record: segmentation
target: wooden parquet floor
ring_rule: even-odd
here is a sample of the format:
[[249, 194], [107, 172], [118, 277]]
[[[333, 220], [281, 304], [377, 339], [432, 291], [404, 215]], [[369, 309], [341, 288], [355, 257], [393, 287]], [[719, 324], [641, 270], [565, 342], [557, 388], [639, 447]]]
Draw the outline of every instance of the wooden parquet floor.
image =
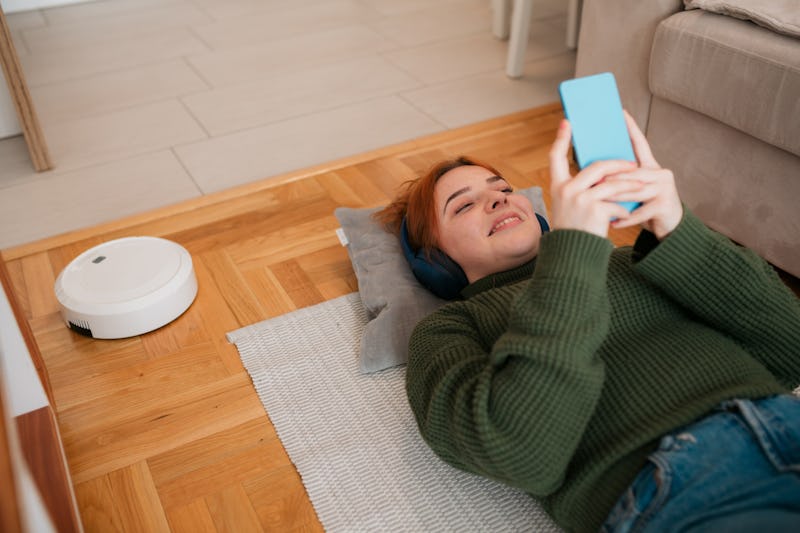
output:
[[[322, 529], [297, 473], [275, 433], [233, 346], [226, 341], [225, 332], [358, 290], [357, 283], [345, 249], [338, 243], [334, 210], [337, 206], [370, 207], [386, 203], [399, 185], [442, 158], [466, 153], [493, 163], [517, 187], [541, 185], [547, 194], [549, 178], [547, 153], [561, 115], [560, 105], [555, 104], [436, 135], [190, 201], [182, 204], [3, 251], [15, 295], [23, 309], [43, 357], [54, 396], [56, 412], [85, 531], [317, 531]], [[53, 290], [56, 275], [79, 253], [106, 240], [135, 235], [159, 236], [181, 243], [192, 255], [199, 286], [198, 298], [185, 314], [168, 326], [133, 339], [105, 341], [81, 337], [64, 327]], [[631, 243], [636, 230], [613, 234], [616, 244]]]

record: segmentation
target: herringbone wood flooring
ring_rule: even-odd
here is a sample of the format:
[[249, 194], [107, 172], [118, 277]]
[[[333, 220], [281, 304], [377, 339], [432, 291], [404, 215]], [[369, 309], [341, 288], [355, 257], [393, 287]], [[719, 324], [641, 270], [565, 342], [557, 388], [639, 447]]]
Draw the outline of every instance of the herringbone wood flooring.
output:
[[[298, 475], [281, 444], [233, 347], [224, 338], [228, 331], [358, 290], [347, 254], [334, 233], [338, 225], [333, 213], [335, 206], [370, 207], [386, 203], [398, 185], [442, 158], [467, 153], [492, 163], [517, 187], [541, 185], [547, 194], [549, 179], [547, 153], [561, 115], [559, 105], [552, 105], [425, 138], [177, 205], [172, 207], [4, 251], [14, 291], [31, 326], [52, 385], [58, 421], [86, 531], [285, 531], [322, 529]], [[52, 288], [57, 275], [79, 252], [107, 240], [135, 235], [154, 235], [176, 241], [191, 252], [199, 285], [198, 298], [185, 314], [164, 328], [135, 338], [110, 341], [87, 339], [64, 328]], [[631, 243], [637, 230], [614, 233], [616, 244]]]

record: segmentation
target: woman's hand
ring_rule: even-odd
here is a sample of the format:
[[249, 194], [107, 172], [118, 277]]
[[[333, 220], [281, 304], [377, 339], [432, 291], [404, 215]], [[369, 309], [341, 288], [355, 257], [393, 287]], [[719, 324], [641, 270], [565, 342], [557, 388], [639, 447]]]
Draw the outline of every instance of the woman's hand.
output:
[[[576, 229], [607, 237], [609, 224], [619, 229], [640, 224], [655, 235], [661, 241], [676, 228], [683, 216], [683, 207], [679, 197], [672, 172], [661, 167], [654, 158], [646, 138], [630, 115], [625, 111], [625, 119], [638, 163], [616, 160], [602, 161], [594, 163], [572, 177], [569, 171], [568, 155], [571, 133], [568, 121], [562, 121], [550, 152], [552, 213], [551, 225], [555, 229]], [[616, 202], [642, 202], [641, 206], [630, 213]]]
[[622, 219], [630, 215], [627, 210], [613, 200], [622, 195], [633, 193], [642, 188], [642, 184], [635, 180], [612, 179], [613, 177], [636, 170], [638, 166], [633, 162], [618, 160], [600, 161], [590, 165], [573, 177], [570, 173], [568, 157], [571, 135], [571, 128], [567, 120], [562, 120], [555, 140], [550, 151], [551, 189], [551, 226], [555, 229], [573, 229], [585, 231], [603, 237], [607, 237], [610, 221], [615, 218]]
[[661, 168], [654, 158], [646, 138], [630, 115], [625, 111], [625, 119], [639, 165], [638, 169], [614, 176], [611, 180], [619, 182], [632, 181], [641, 184], [637, 190], [623, 193], [612, 197], [616, 201], [631, 201], [642, 202], [641, 206], [629, 214], [620, 217], [612, 223], [615, 228], [624, 228], [639, 224], [654, 234], [658, 240], [663, 240], [677, 227], [683, 216], [683, 207], [676, 187], [673, 173], [669, 170]]

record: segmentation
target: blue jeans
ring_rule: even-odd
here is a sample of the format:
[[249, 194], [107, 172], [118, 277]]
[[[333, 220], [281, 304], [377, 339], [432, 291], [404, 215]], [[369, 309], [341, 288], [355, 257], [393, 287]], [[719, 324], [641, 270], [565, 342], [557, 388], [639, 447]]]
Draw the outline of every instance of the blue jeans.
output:
[[733, 400], [725, 402], [712, 413], [699, 421], [663, 437], [657, 450], [648, 457], [648, 462], [613, 508], [601, 530], [605, 533], [708, 532], [748, 532], [767, 533], [800, 532], [800, 399], [789, 395], [781, 395], [755, 401]]

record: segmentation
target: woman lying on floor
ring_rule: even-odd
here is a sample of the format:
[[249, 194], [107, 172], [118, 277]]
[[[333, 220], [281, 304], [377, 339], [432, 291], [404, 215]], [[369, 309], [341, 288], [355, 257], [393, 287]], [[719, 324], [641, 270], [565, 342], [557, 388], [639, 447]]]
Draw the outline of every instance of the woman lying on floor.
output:
[[[430, 285], [454, 283], [462, 298], [422, 320], [411, 337], [406, 389], [422, 435], [437, 455], [452, 465], [520, 488], [540, 500], [557, 523], [567, 531], [796, 531], [800, 520], [800, 401], [789, 393], [800, 383], [800, 303], [762, 259], [706, 228], [680, 201], [671, 172], [658, 166], [645, 138], [631, 118], [625, 116], [639, 162], [601, 161], [571, 177], [567, 160], [571, 127], [563, 121], [551, 150], [551, 227], [547, 234], [525, 197], [515, 193], [493, 168], [466, 158], [442, 163], [411, 185], [378, 216], [388, 227], [405, 232], [417, 275]], [[624, 227], [641, 224], [643, 229], [633, 247], [615, 249], [607, 237], [609, 226]], [[447, 270], [446, 280], [426, 280], [425, 268]], [[643, 202], [632, 214], [615, 202]]]

